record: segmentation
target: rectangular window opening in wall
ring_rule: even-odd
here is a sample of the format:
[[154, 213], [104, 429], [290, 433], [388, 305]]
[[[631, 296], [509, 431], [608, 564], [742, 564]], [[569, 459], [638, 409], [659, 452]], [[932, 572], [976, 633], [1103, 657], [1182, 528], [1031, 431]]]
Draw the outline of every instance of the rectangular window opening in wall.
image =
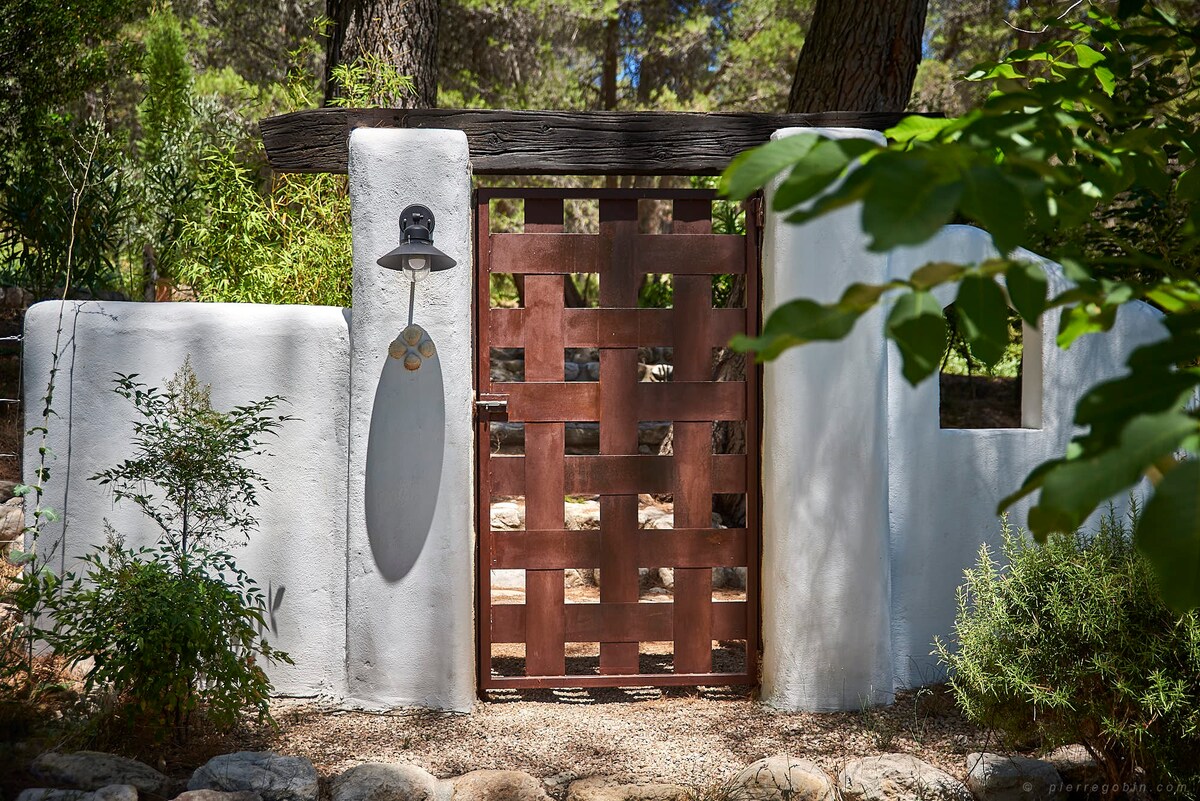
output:
[[999, 359], [992, 364], [985, 364], [972, 349], [964, 333], [964, 324], [954, 305], [944, 308], [948, 331], [948, 343], [939, 372], [939, 424], [941, 429], [1040, 429], [1042, 392], [1042, 341], [1040, 332], [1024, 323], [1016, 312], [1010, 308], [1007, 321], [1008, 343]]

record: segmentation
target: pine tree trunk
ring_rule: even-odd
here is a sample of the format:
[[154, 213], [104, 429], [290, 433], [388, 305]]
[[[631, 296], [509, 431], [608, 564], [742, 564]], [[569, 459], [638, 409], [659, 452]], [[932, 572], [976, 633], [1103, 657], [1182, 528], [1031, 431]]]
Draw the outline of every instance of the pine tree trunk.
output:
[[807, 113], [833, 111], [894, 112], [903, 111], [907, 105], [921, 56], [922, 38], [928, 0], [817, 0], [811, 27], [800, 53], [789, 99], [789, 113]]
[[330, 78], [334, 65], [349, 64], [369, 54], [374, 55], [395, 66], [400, 74], [412, 77], [415, 93], [392, 97], [371, 98], [379, 105], [400, 108], [427, 108], [437, 106], [437, 47], [439, 20], [439, 0], [327, 0], [327, 14], [332, 22], [327, 41], [325, 84], [326, 104], [338, 94], [338, 88]]

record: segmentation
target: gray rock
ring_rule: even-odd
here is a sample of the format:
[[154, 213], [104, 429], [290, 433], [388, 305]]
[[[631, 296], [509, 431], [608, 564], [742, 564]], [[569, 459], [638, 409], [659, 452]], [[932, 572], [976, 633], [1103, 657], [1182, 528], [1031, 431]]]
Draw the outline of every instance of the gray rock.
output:
[[177, 796], [173, 801], [263, 801], [262, 796], [252, 791], [236, 791], [228, 792], [203, 789], [205, 790], [189, 790]]
[[331, 801], [434, 801], [437, 795], [438, 780], [420, 767], [405, 763], [366, 763], [345, 771], [333, 781], [331, 789]]
[[57, 789], [33, 788], [23, 790], [17, 797], [17, 801], [138, 801], [138, 788], [129, 784], [109, 784], [90, 791]]
[[600, 776], [586, 778], [573, 782], [568, 789], [566, 801], [687, 801], [690, 795], [688, 789], [679, 785], [654, 783], [622, 783], [613, 778]]
[[1067, 799], [1063, 781], [1057, 770], [1050, 763], [1025, 757], [1008, 757], [992, 753], [969, 753], [966, 763], [968, 773], [966, 785], [979, 801], [1027, 801], [1031, 799]]
[[240, 752], [215, 757], [194, 772], [187, 786], [188, 790], [252, 791], [258, 793], [264, 801], [316, 801], [318, 793], [318, 777], [312, 763], [306, 758], [283, 756], [270, 752]]
[[564, 381], [574, 381], [579, 379], [580, 375], [580, 364], [573, 362], [566, 362], [564, 365]]
[[600, 505], [598, 501], [585, 501], [581, 503], [569, 502], [564, 503], [565, 515], [565, 525], [567, 530], [595, 530], [600, 528]]
[[746, 585], [746, 568], [732, 567], [716, 567], [712, 569], [712, 579], [713, 587], [719, 589], [732, 589], [734, 590], [745, 589]]
[[11, 497], [0, 505], [0, 543], [12, 542], [22, 537], [25, 526], [24, 497]]
[[597, 360], [585, 364], [581, 365], [580, 376], [580, 380], [589, 381], [600, 381], [600, 364]]
[[1103, 769], [1082, 744], [1060, 746], [1043, 759], [1054, 766], [1065, 783], [1082, 790], [1088, 786], [1106, 784], [1106, 779]]
[[972, 797], [966, 786], [948, 774], [910, 755], [902, 754], [884, 754], [879, 756], [857, 759], [848, 763], [838, 777], [843, 799], [860, 801], [972, 801]]
[[524, 507], [510, 501], [492, 504], [490, 511], [491, 525], [494, 530], [519, 530], [524, 528]]
[[810, 760], [786, 757], [782, 755], [755, 761], [732, 778], [729, 783], [729, 797], [744, 801], [833, 801], [836, 797], [834, 787], [823, 770]]
[[458, 777], [452, 780], [452, 792], [451, 801], [550, 801], [540, 782], [532, 776], [522, 771], [506, 770], [476, 770]]
[[67, 753], [51, 752], [42, 754], [33, 760], [30, 769], [36, 777], [58, 784], [65, 784], [85, 790], [96, 790], [108, 786], [132, 785], [139, 790], [150, 794], [165, 795], [171, 781], [164, 775], [147, 764], [133, 759], [100, 752], [88, 751], [79, 751]]

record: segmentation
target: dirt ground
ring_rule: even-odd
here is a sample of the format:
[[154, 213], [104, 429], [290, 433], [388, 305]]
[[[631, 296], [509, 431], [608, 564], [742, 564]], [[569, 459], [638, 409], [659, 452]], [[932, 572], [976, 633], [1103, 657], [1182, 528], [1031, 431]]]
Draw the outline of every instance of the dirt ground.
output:
[[996, 745], [992, 737], [961, 718], [945, 688], [937, 687], [902, 694], [894, 706], [847, 713], [819, 714], [777, 712], [757, 702], [742, 688], [558, 690], [494, 692], [469, 715], [406, 711], [379, 714], [341, 710], [309, 701], [281, 700], [274, 707], [279, 729], [249, 728], [228, 744], [240, 748], [264, 748], [309, 758], [326, 778], [362, 762], [402, 760], [416, 763], [442, 778], [477, 769], [522, 769], [547, 782], [550, 790], [564, 792], [570, 780], [589, 775], [611, 774], [626, 780], [657, 780], [703, 788], [722, 782], [753, 760], [780, 753], [812, 759], [833, 774], [853, 758], [889, 752], [910, 753], [963, 780], [966, 753]]

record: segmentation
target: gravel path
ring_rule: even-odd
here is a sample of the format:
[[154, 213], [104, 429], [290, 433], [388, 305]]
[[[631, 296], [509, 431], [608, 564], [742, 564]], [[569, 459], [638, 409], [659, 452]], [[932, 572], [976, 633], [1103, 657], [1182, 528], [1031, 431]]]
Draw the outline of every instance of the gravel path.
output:
[[748, 763], [765, 756], [782, 753], [810, 758], [833, 773], [852, 758], [888, 752], [909, 752], [961, 779], [965, 777], [964, 754], [989, 742], [987, 735], [961, 718], [943, 689], [928, 689], [902, 696], [894, 706], [860, 713], [814, 714], [777, 712], [755, 702], [737, 690], [647, 690], [543, 691], [498, 695], [489, 703], [479, 703], [471, 716], [412, 711], [377, 714], [343, 711], [297, 700], [276, 702], [274, 714], [281, 727], [276, 731], [258, 730], [245, 745], [311, 758], [322, 775], [331, 776], [361, 762], [398, 760], [414, 762], [442, 778], [477, 769], [522, 769], [548, 782], [552, 792], [577, 777], [606, 774], [629, 780], [660, 780], [703, 788], [721, 782]]

